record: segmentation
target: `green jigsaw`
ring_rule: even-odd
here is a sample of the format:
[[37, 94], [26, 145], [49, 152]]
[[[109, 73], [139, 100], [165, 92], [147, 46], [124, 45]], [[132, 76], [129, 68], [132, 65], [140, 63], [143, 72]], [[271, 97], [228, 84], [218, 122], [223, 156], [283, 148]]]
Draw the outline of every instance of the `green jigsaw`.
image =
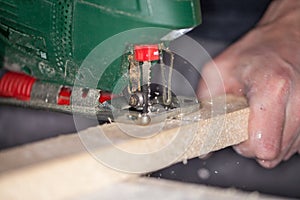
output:
[[[135, 120], [142, 125], [146, 125], [153, 121], [153, 116], [160, 112], [159, 108], [163, 106], [164, 114], [176, 109], [182, 99], [172, 96], [171, 85], [171, 74], [165, 77], [163, 88], [159, 94], [154, 93], [151, 88], [151, 67], [158, 66], [164, 71], [166, 66], [165, 61], [167, 56], [170, 60], [168, 73], [172, 73], [174, 55], [168, 48], [169, 42], [189, 31], [201, 23], [200, 0], [0, 0], [0, 63], [1, 67], [0, 80], [0, 102], [10, 104], [35, 108], [49, 109], [55, 111], [96, 115], [101, 120], [112, 116], [111, 111], [115, 109], [119, 110], [123, 119], [122, 111], [133, 113], [125, 115], [126, 120]], [[108, 41], [110, 46], [101, 50], [99, 57], [88, 60], [98, 47]], [[122, 52], [115, 58], [106, 64], [105, 57], [110, 52]], [[92, 62], [87, 68], [84, 66]]]

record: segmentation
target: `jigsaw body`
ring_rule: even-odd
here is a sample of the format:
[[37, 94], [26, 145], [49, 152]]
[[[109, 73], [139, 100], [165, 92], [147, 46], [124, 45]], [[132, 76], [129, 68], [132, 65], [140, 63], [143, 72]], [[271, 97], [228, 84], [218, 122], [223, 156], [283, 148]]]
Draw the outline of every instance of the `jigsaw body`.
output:
[[[143, 125], [149, 124], [153, 115], [163, 112], [167, 113], [171, 110], [177, 108], [182, 99], [172, 96], [171, 81], [174, 56], [167, 46], [169, 42], [201, 23], [199, 0], [152, 0], [148, 1], [142, 0], [35, 0], [0, 0], [0, 50], [2, 70], [0, 76], [0, 92], [1, 102], [5, 103], [66, 112], [79, 113], [88, 115], [96, 113], [99, 119], [106, 119], [112, 117], [111, 110], [117, 110], [122, 114], [124, 110], [134, 113], [126, 116], [132, 120], [136, 120]], [[80, 70], [84, 62], [92, 50], [108, 39], [128, 30], [139, 29], [145, 29], [142, 34], [139, 32], [131, 34], [124, 43], [112, 42], [105, 52], [121, 51], [122, 55], [107, 64], [101, 59], [94, 65], [86, 70]], [[163, 83], [159, 91], [153, 90], [151, 68], [160, 66]], [[168, 75], [164, 72], [168, 66]], [[164, 63], [168, 57], [168, 65]], [[101, 77], [97, 76], [101, 70]]]

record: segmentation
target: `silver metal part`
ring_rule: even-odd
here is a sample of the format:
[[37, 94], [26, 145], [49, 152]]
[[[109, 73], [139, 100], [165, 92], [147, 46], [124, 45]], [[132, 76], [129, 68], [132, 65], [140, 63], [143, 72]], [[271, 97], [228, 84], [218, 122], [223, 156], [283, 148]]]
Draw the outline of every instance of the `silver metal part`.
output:
[[163, 41], [170, 41], [174, 40], [179, 37], [185, 34], [193, 29], [194, 28], [188, 28], [184, 29], [174, 30], [169, 33], [160, 39]]
[[81, 106], [95, 108], [99, 103], [100, 90], [95, 89], [81, 88], [73, 87], [71, 98], [71, 102], [72, 106]]
[[33, 83], [31, 94], [31, 101], [39, 101], [52, 104], [56, 104], [57, 102], [57, 97], [60, 90], [61, 86], [57, 84], [43, 83], [45, 82], [36, 81], [34, 85]]
[[143, 78], [143, 86], [142, 91], [144, 95], [145, 99], [144, 97], [143, 112], [144, 114], [150, 112], [150, 109], [149, 109], [151, 105], [150, 104], [150, 96], [151, 90], [150, 91], [151, 78], [151, 62], [145, 61], [142, 66]]
[[148, 86], [150, 85], [151, 77], [150, 75], [151, 71], [151, 62], [145, 61], [142, 65], [143, 82], [143, 85], [148, 85]]
[[143, 115], [139, 115], [138, 119], [136, 120], [138, 120], [138, 124], [144, 126], [149, 125], [151, 123], [151, 119], [149, 115], [147, 114], [141, 114]]
[[127, 123], [132, 124], [132, 122], [135, 124], [145, 126], [151, 124], [160, 123], [167, 119], [181, 119], [186, 120], [182, 118], [190, 113], [197, 112], [201, 107], [200, 103], [198, 102], [197, 98], [190, 97], [177, 96], [174, 100], [177, 107], [173, 108], [168, 108], [163, 106], [159, 104], [156, 104], [151, 107], [151, 112], [147, 113], [142, 113], [135, 111], [131, 111], [129, 112], [125, 110], [121, 110], [117, 113], [114, 114], [114, 121], [123, 123]]
[[140, 67], [138, 62], [134, 60], [133, 55], [129, 55], [128, 58], [128, 60], [130, 64], [129, 69], [130, 85], [128, 87], [129, 93], [134, 93], [132, 92], [140, 91], [141, 89], [141, 72]]
[[129, 101], [129, 105], [135, 108], [138, 108], [143, 106], [144, 104], [144, 97], [142, 92], [135, 92], [135, 93], [131, 95]]
[[168, 80], [166, 80], [165, 73], [165, 65], [163, 61], [163, 57], [161, 55], [160, 59], [160, 63], [162, 79], [164, 85], [163, 88], [163, 101], [164, 105], [170, 105], [172, 102], [172, 91], [171, 87], [172, 83], [172, 74], [174, 62], [174, 54], [168, 49], [164, 48], [163, 50], [167, 53], [169, 53], [170, 57], [171, 57], [169, 69]]

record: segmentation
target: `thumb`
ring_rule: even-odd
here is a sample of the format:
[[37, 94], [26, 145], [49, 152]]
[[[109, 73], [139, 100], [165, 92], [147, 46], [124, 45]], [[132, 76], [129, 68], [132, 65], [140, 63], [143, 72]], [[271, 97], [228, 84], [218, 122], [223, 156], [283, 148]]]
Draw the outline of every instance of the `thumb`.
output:
[[198, 84], [197, 95], [197, 96], [199, 99], [208, 98], [225, 93], [224, 83], [223, 82], [223, 78], [221, 75], [220, 71], [214, 62], [210, 62], [203, 67], [201, 74], [201, 78]]
[[244, 89], [243, 85], [240, 80], [240, 75], [237, 69], [239, 65], [235, 57], [235, 53], [232, 53], [231, 47], [224, 52], [216, 58], [211, 62], [207, 63], [203, 68], [201, 74], [201, 78], [198, 85], [197, 91], [197, 95], [199, 99], [206, 98], [211, 98], [211, 97], [227, 93], [238, 95], [243, 95], [243, 91]]

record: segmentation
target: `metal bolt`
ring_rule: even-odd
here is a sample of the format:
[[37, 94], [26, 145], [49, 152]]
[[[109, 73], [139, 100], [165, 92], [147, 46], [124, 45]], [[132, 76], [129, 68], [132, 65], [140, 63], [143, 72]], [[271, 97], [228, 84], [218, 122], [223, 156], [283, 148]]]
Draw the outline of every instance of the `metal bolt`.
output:
[[131, 97], [130, 95], [129, 104], [130, 106], [134, 107], [138, 105], [138, 99], [137, 95], [132, 95]]
[[142, 107], [144, 103], [144, 101], [143, 94], [141, 92], [137, 92], [133, 94], [132, 94], [129, 99], [129, 105], [133, 107]]
[[145, 126], [150, 124], [151, 120], [150, 116], [147, 114], [141, 114], [143, 115], [139, 116], [138, 120], [139, 124]]

